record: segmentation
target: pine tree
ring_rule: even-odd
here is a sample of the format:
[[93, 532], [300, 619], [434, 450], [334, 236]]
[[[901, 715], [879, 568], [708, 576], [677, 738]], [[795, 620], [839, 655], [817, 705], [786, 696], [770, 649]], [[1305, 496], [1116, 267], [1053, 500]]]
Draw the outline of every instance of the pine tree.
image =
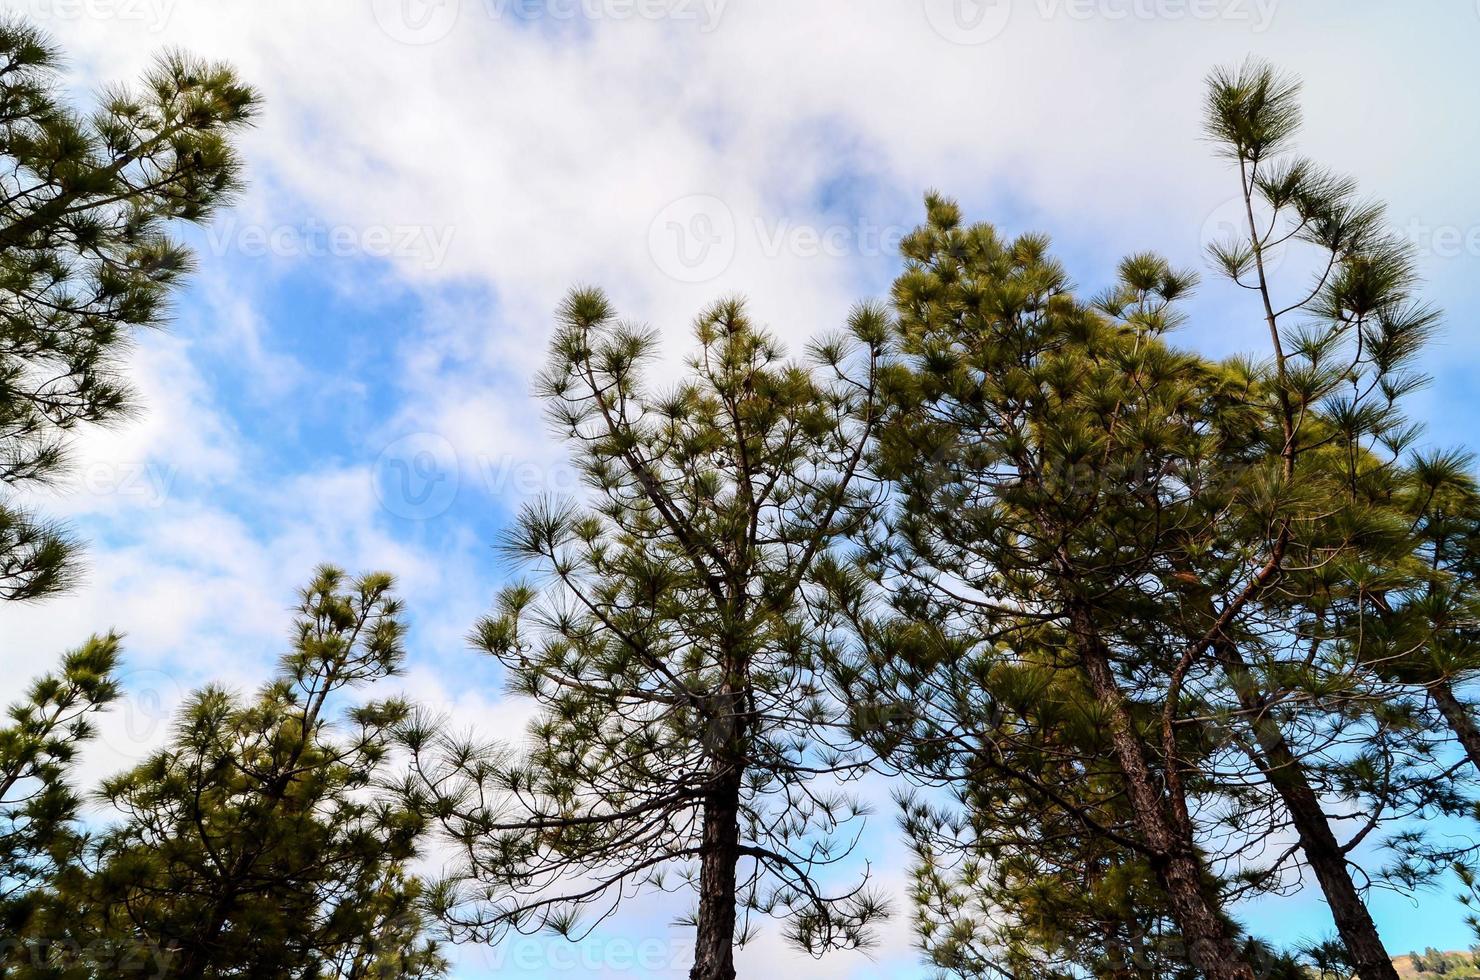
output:
[[[1207, 977], [1249, 977], [1199, 841], [1185, 766], [1165, 759], [1177, 750], [1179, 693], [1164, 686], [1190, 641], [1165, 628], [1174, 596], [1127, 590], [1123, 583], [1170, 575], [1167, 530], [1200, 520], [1201, 501], [1181, 492], [1171, 474], [1198, 466], [1225, 437], [1237, 446], [1252, 427], [1237, 398], [1223, 397], [1241, 383], [1163, 345], [1156, 336], [1175, 316], [1169, 305], [1190, 286], [1189, 277], [1146, 255], [1126, 261], [1121, 289], [1138, 297], [1122, 317], [1112, 318], [1074, 299], [1040, 236], [1003, 242], [987, 225], [962, 226], [956, 206], [934, 195], [927, 202], [929, 222], [904, 240], [906, 267], [893, 288], [903, 349], [915, 373], [915, 390], [880, 439], [878, 468], [906, 498], [901, 516], [875, 550], [902, 589], [927, 592], [929, 618], [956, 624], [983, 644], [982, 657], [1074, 672], [1103, 730], [1134, 829], [1121, 842], [1139, 851], [1152, 871], [1193, 966]], [[988, 690], [958, 696], [991, 699]], [[918, 465], [922, 453], [936, 465]]]
[[[1188, 951], [1138, 834], [1102, 711], [1080, 675], [1064, 663], [1065, 636], [1040, 622], [1014, 621], [1001, 635], [979, 643], [974, 622], [932, 601], [930, 592], [896, 582], [889, 600], [900, 612], [879, 614], [876, 587], [856, 570], [833, 564], [821, 573], [855, 652], [838, 662], [839, 682], [854, 691], [856, 737], [873, 748], [886, 765], [924, 784], [924, 790], [901, 795], [901, 822], [916, 856], [912, 895], [920, 944], [933, 964], [959, 976], [1054, 979], [1193, 977]], [[1271, 949], [1225, 918], [1224, 926], [1261, 977], [1307, 980], [1306, 965], [1296, 956]], [[1203, 761], [1222, 741], [1218, 725], [1185, 726], [1180, 756]], [[1266, 874], [1212, 881], [1225, 903], [1269, 890]]]
[[[1437, 322], [1437, 313], [1413, 298], [1415, 276], [1409, 250], [1385, 229], [1382, 206], [1357, 199], [1355, 184], [1288, 153], [1300, 121], [1297, 84], [1262, 63], [1251, 62], [1236, 71], [1217, 71], [1209, 81], [1209, 135], [1237, 168], [1247, 225], [1242, 232], [1210, 249], [1222, 274], [1256, 294], [1270, 335], [1275, 413], [1280, 425], [1278, 480], [1291, 492], [1325, 494], [1318, 521], [1280, 520], [1260, 550], [1271, 588], [1248, 598], [1242, 622], [1230, 621], [1219, 647], [1257, 743], [1255, 760], [1286, 806], [1306, 860], [1326, 895], [1344, 945], [1362, 978], [1397, 976], [1347, 867], [1349, 846], [1337, 840], [1322, 802], [1329, 796], [1369, 795], [1370, 830], [1384, 812], [1459, 806], [1433, 767], [1410, 769], [1402, 763], [1423, 731], [1401, 689], [1394, 690], [1393, 647], [1382, 634], [1394, 608], [1435, 593], [1433, 578], [1414, 560], [1424, 544], [1414, 538], [1415, 520], [1403, 511], [1403, 485], [1411, 479], [1408, 453], [1419, 432], [1401, 413], [1401, 398], [1425, 383], [1409, 366]], [[1337, 773], [1334, 787], [1321, 785], [1320, 766], [1286, 732], [1309, 725], [1310, 713], [1279, 706], [1281, 685], [1295, 687], [1344, 734], [1367, 723], [1369, 738]], [[1279, 248], [1289, 249], [1312, 278], [1291, 286], [1276, 279], [1266, 259]], [[1406, 635], [1419, 648], [1433, 649], [1439, 633], [1431, 622]]]
[[[18, 19], [0, 20], [0, 292], [0, 492], [54, 482], [65, 463], [67, 434], [81, 424], [114, 422], [127, 415], [134, 401], [118, 363], [135, 331], [162, 323], [169, 295], [190, 267], [188, 251], [168, 234], [170, 221], [201, 223], [239, 186], [240, 162], [231, 141], [252, 118], [259, 100], [227, 67], [175, 55], [163, 56], [137, 89], [109, 89], [90, 114], [73, 109], [63, 102], [59, 53], [47, 37]], [[63, 529], [0, 495], [0, 598], [37, 598], [64, 589], [74, 575], [76, 546]]]
[[[9, 723], [0, 728], [0, 933], [12, 938], [26, 933], [40, 897], [59, 872], [77, 860], [84, 839], [75, 822], [79, 801], [67, 778], [79, 748], [95, 735], [89, 717], [112, 702], [119, 693], [114, 675], [118, 659], [118, 638], [111, 635], [91, 640], [64, 658], [59, 672], [37, 679], [25, 700], [9, 707]], [[4, 975], [5, 949], [0, 947], [0, 975]]]
[[822, 875], [848, 856], [860, 806], [835, 786], [859, 765], [814, 735], [842, 712], [818, 673], [819, 649], [808, 624], [807, 573], [817, 559], [864, 519], [871, 502], [854, 479], [880, 408], [887, 332], [881, 311], [862, 306], [851, 317], [848, 334], [813, 345], [809, 366], [784, 361], [777, 341], [751, 323], [739, 301], [722, 301], [701, 315], [688, 375], [667, 389], [653, 382], [654, 333], [618, 321], [602, 293], [583, 289], [567, 298], [540, 388], [593, 493], [586, 504], [546, 502], [527, 508], [505, 544], [509, 555], [546, 573], [545, 583], [513, 585], [475, 631], [474, 642], [507, 665], [510, 689], [542, 706], [527, 759], [495, 760], [467, 747], [439, 755], [429, 732], [414, 740], [424, 783], [468, 860], [462, 877], [445, 890], [446, 916], [467, 935], [493, 940], [508, 928], [582, 936], [635, 891], [689, 887], [697, 892], [694, 979], [734, 978], [733, 947], [749, 938], [759, 915], [780, 917], [792, 942], [811, 952], [864, 945], [882, 904], [862, 883], [831, 893]]
[[1474, 457], [1458, 451], [1433, 451], [1420, 455], [1409, 468], [1405, 510], [1412, 520], [1420, 541], [1418, 555], [1431, 572], [1431, 578], [1412, 602], [1398, 607], [1384, 595], [1382, 602], [1388, 643], [1369, 659], [1392, 679], [1426, 690], [1435, 708], [1478, 775], [1480, 771], [1480, 725], [1473, 706], [1462, 699], [1457, 690], [1480, 674], [1480, 489], [1474, 476]]
[[[1092, 700], [1082, 690], [1066, 690], [1067, 675], [996, 663], [985, 687], [995, 693], [991, 711], [985, 714], [956, 710], [953, 719], [971, 719], [950, 733], [953, 742], [974, 747], [975, 753], [928, 753], [951, 789], [952, 803], [930, 804], [922, 793], [901, 801], [902, 824], [916, 856], [914, 899], [922, 945], [934, 964], [965, 977], [1110, 978], [1191, 977], [1177, 928], [1145, 857], [1118, 839], [1133, 829], [1118, 798], [1120, 782]], [[949, 660], [967, 670], [987, 666], [969, 655]], [[938, 740], [948, 735], [943, 726], [931, 725], [921, 732]], [[1031, 781], [1006, 776], [1031, 773]]]
[[388, 769], [396, 727], [408, 719], [411, 707], [397, 699], [347, 704], [347, 693], [395, 674], [404, 656], [401, 609], [388, 576], [376, 573], [353, 580], [324, 566], [301, 596], [292, 649], [283, 659], [277, 678], [245, 701], [219, 688], [205, 688], [185, 704], [171, 743], [136, 768], [106, 781], [99, 794], [120, 816], [88, 843], [85, 862], [60, 875], [27, 942], [17, 949], [16, 977], [122, 975], [138, 965], [179, 978], [289, 976], [355, 978], [420, 978], [441, 976], [447, 964], [423, 934], [422, 885], [407, 869], [417, 855], [427, 818], [401, 806]]
[[[1414, 299], [1411, 259], [1349, 182], [1283, 155], [1299, 123], [1296, 86], [1260, 63], [1209, 80], [1209, 132], [1238, 166], [1249, 230], [1211, 250], [1220, 271], [1258, 296], [1273, 348], [1270, 361], [1212, 364], [1168, 347], [1162, 336], [1181, 321], [1174, 303], [1194, 282], [1149, 254], [1125, 260], [1116, 287], [1087, 304], [1074, 298], [1040, 236], [1003, 241], [987, 226], [963, 227], [954, 204], [930, 197], [929, 223], [905, 241], [906, 269], [894, 287], [901, 341], [917, 385], [880, 436], [874, 470], [894, 485], [898, 510], [870, 537], [871, 576], [903, 622], [947, 633], [949, 656], [899, 642], [900, 625], [871, 617], [858, 582], [838, 573], [829, 588], [864, 652], [841, 676], [888, 703], [915, 706], [900, 731], [876, 733], [883, 757], [954, 788], [957, 813], [907, 808], [906, 825], [922, 848], [922, 874], [939, 881], [939, 828], [948, 829], [958, 855], [977, 850], [974, 891], [1016, 910], [1012, 936], [993, 954], [1011, 957], [1030, 909], [1093, 893], [1092, 862], [1113, 841], [1117, 867], [1145, 866], [1164, 902], [1140, 900], [1143, 923], [1164, 909], [1192, 965], [1206, 976], [1248, 976], [1222, 908], [1235, 893], [1275, 886], [1290, 858], [1311, 868], [1333, 911], [1341, 941], [1309, 953], [1311, 963], [1345, 961], [1363, 978], [1396, 975], [1348, 868], [1354, 847], [1392, 819], [1464, 808], [1464, 795], [1443, 775], [1411, 684], [1441, 700], [1443, 680], [1464, 671], [1474, 605], [1462, 586], [1464, 465], [1410, 457], [1417, 430], [1401, 413], [1401, 399], [1424, 382], [1408, 368], [1438, 317]], [[1265, 258], [1284, 245], [1304, 247], [1314, 275], [1286, 306]], [[1066, 870], [1066, 886], [1030, 895], [1001, 875], [1012, 866]], [[1251, 867], [1247, 855], [1287, 827], [1300, 843], [1268, 867]], [[1430, 867], [1396, 876], [1413, 887], [1436, 865], [1419, 830], [1389, 840]], [[1112, 918], [1113, 900], [1065, 914], [1080, 932]], [[1332, 831], [1330, 809], [1369, 815], [1345, 842]], [[1057, 691], [1051, 711], [1015, 700], [1020, 690]], [[1094, 794], [1105, 759], [1119, 771], [1103, 776], [1121, 810]], [[1027, 941], [1041, 951], [1065, 940], [1064, 932]], [[1052, 829], [1066, 824], [1086, 834], [1083, 843]], [[1241, 868], [1233, 880], [1213, 874], [1215, 864]], [[1394, 674], [1429, 664], [1417, 681]], [[1413, 506], [1441, 508], [1432, 523]]]

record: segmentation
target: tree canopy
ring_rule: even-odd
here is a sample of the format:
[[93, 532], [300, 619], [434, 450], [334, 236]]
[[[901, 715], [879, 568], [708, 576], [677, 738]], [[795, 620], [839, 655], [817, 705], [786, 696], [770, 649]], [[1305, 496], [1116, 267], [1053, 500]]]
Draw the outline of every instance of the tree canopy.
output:
[[[437, 978], [450, 971], [444, 941], [498, 943], [521, 931], [582, 941], [631, 900], [678, 891], [694, 938], [693, 980], [734, 980], [736, 951], [769, 925], [809, 955], [872, 948], [880, 921], [904, 907], [925, 960], [945, 975], [1036, 980], [1398, 978], [1369, 903], [1372, 891], [1458, 886], [1480, 908], [1480, 843], [1443, 831], [1479, 819], [1480, 489], [1469, 450], [1433, 446], [1406, 407], [1427, 380], [1415, 366], [1441, 319], [1423, 299], [1412, 250], [1354, 182], [1298, 155], [1299, 84], [1255, 60], [1207, 78], [1205, 133], [1236, 179], [1239, 228], [1207, 249], [1210, 266], [1267, 342], [1238, 356], [1212, 357], [1179, 341], [1200, 276], [1150, 251], [1124, 257], [1098, 293], [1079, 289], [1044, 234], [1007, 234], [932, 191], [885, 302], [866, 302], [793, 356], [737, 297], [702, 310], [680, 369], [653, 329], [624, 320], [598, 288], [568, 293], [535, 391], [584, 480], [579, 495], [527, 503], [498, 542], [508, 581], [468, 637], [537, 713], [524, 738], [455, 734], [443, 717], [385, 691], [406, 660], [407, 618], [388, 572], [353, 576], [324, 564], [299, 595], [288, 648], [270, 679], [248, 693], [209, 683], [186, 699], [165, 742], [140, 763], [84, 788], [80, 760], [122, 687], [117, 633], [88, 638], [14, 701], [0, 726], [0, 978]], [[207, 223], [242, 185], [238, 140], [260, 103], [230, 67], [168, 53], [135, 86], [106, 89], [88, 111], [67, 104], [55, 44], [21, 20], [0, 20], [0, 601], [44, 601], [76, 582], [79, 547], [69, 532], [22, 501], [29, 489], [65, 481], [69, 436], [82, 425], [120, 423], [135, 407], [124, 356], [138, 331], [161, 325], [191, 263], [179, 225]], [[1318, 888], [1334, 932], [1283, 947], [1244, 927], [1244, 908]], [[861, 781], [892, 787], [894, 815], [913, 861], [903, 895], [878, 887]], [[1437, 975], [1466, 967], [1431, 948], [1408, 965]]]
[[240, 186], [241, 161], [233, 141], [254, 117], [260, 98], [227, 67], [176, 54], [163, 56], [137, 86], [108, 89], [93, 110], [76, 109], [63, 99], [60, 52], [48, 37], [19, 18], [0, 20], [0, 342], [0, 598], [48, 596], [66, 587], [76, 572], [76, 547], [62, 528], [6, 498], [16, 489], [56, 481], [64, 471], [68, 434], [82, 424], [108, 424], [126, 418], [134, 401], [120, 362], [135, 331], [160, 325], [167, 316], [169, 298], [191, 266], [188, 250], [171, 236], [171, 222], [204, 223]]
[[854, 481], [880, 410], [884, 313], [871, 306], [856, 309], [844, 334], [815, 343], [805, 364], [786, 361], [776, 341], [752, 322], [739, 300], [722, 301], [700, 315], [688, 375], [668, 390], [650, 380], [657, 342], [653, 332], [619, 321], [603, 294], [584, 289], [569, 295], [540, 389], [593, 494], [589, 502], [542, 501], [527, 508], [503, 544], [507, 556], [544, 574], [543, 582], [512, 585], [473, 633], [473, 643], [507, 665], [510, 692], [535, 699], [542, 712], [531, 733], [532, 750], [503, 760], [471, 747], [418, 738], [422, 793], [466, 856], [463, 871], [445, 886], [446, 915], [472, 935], [494, 939], [509, 927], [582, 936], [634, 890], [686, 887], [697, 891], [695, 976], [734, 977], [732, 949], [751, 935], [752, 915], [780, 917], [794, 943], [813, 952], [864, 945], [884, 906], [864, 880], [835, 891], [823, 873], [849, 856], [860, 806], [838, 789], [863, 763], [817, 735], [841, 709], [823, 682], [821, 652], [809, 627], [808, 573], [816, 560], [864, 519], [871, 502]]

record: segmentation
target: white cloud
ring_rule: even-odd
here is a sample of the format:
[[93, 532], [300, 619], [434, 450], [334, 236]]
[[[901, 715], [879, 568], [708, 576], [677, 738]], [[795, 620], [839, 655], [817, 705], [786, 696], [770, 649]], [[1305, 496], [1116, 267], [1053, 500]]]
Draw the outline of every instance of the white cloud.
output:
[[[768, 0], [576, 5], [558, 0], [385, 0], [353, 5], [260, 0], [120, 0], [77, 6], [32, 4], [67, 49], [79, 87], [133, 76], [165, 44], [232, 61], [268, 98], [259, 126], [247, 139], [252, 186], [202, 255], [200, 322], [142, 344], [135, 366], [148, 414], [116, 432], [90, 434], [79, 444], [79, 472], [96, 478], [55, 507], [93, 536], [91, 578], [76, 594], [34, 608], [0, 610], [6, 641], [0, 662], [12, 677], [37, 670], [37, 658], [109, 625], [128, 630], [131, 661], [191, 684], [210, 676], [250, 686], [280, 649], [293, 590], [319, 560], [399, 572], [421, 640], [407, 686], [471, 722], [499, 731], [521, 710], [492, 691], [469, 691], [444, 677], [466, 658], [461, 637], [493, 588], [477, 555], [489, 544], [467, 528], [400, 520], [377, 499], [375, 463], [334, 446], [288, 475], [255, 472], [263, 453], [237, 421], [255, 399], [330, 411], [339, 392], [359, 393], [344, 363], [307, 363], [282, 341], [316, 323], [267, 321], [238, 286], [241, 269], [306, 272], [326, 291], [412, 291], [423, 316], [378, 339], [402, 354], [389, 418], [368, 440], [381, 447], [414, 432], [448, 440], [466, 499], [494, 504], [565, 485], [564, 470], [528, 392], [560, 296], [577, 282], [606, 286], [625, 315], [660, 326], [679, 350], [696, 310], [722, 293], [747, 293], [755, 315], [793, 343], [838, 323], [863, 290], [888, 283], [888, 238], [916, 220], [926, 186], [960, 196], [972, 217], [1052, 232], [1089, 267], [1070, 270], [1084, 281], [1124, 252], [1154, 246], [1195, 264], [1201, 227], [1233, 188], [1199, 136], [1201, 80], [1208, 68], [1260, 53], [1307, 78], [1306, 150], [1391, 201], [1397, 223], [1480, 228], [1480, 188], [1469, 175], [1480, 132], [1451, 118], [1480, 97], [1480, 79], [1467, 70], [1480, 26], [1473, 4], [1421, 10], [1333, 1], [1220, 0], [1209, 20], [1207, 0], [999, 0], [974, 27], [964, 0]], [[1439, 303], [1480, 305], [1479, 254], [1425, 259]], [[1233, 313], [1211, 286], [1204, 323], [1188, 335], [1220, 350], [1259, 344], [1257, 319]], [[223, 404], [206, 363], [228, 349], [248, 386], [242, 403]], [[1448, 370], [1475, 372], [1475, 336], [1458, 323], [1444, 351]], [[741, 959], [748, 973], [802, 968], [769, 939]], [[846, 958], [802, 966], [821, 976], [874, 975]], [[119, 491], [126, 479], [169, 486], [162, 495]], [[429, 35], [396, 18], [400, 9], [428, 14]], [[619, 16], [633, 9], [691, 11], [695, 17]], [[890, 949], [907, 957], [908, 933], [891, 930]], [[368, 277], [355, 256], [382, 265]]]

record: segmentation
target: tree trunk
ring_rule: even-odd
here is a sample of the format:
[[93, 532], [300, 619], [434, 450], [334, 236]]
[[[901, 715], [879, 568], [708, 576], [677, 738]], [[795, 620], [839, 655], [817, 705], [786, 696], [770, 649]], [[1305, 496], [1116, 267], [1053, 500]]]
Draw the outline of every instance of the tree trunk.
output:
[[[1263, 753], [1265, 775], [1281, 797], [1290, 815], [1303, 852], [1323, 891], [1342, 941], [1351, 957], [1361, 980], [1398, 980], [1398, 974], [1347, 868], [1345, 856], [1331, 829], [1318, 796], [1310, 784], [1303, 767], [1292, 751], [1275, 721], [1258, 718], [1256, 713], [1254, 720], [1256, 737]], [[1245, 708], [1256, 711], [1263, 706], [1256, 703]], [[1240, 691], [1241, 702], [1252, 695]]]
[[[1360, 980], [1398, 980], [1398, 975], [1374, 923], [1348, 871], [1344, 852], [1332, 831], [1317, 792], [1313, 789], [1303, 764], [1292, 749], [1277, 720], [1266, 715], [1270, 703], [1255, 680], [1238, 646], [1222, 633], [1215, 639], [1213, 649], [1224, 664], [1242, 710], [1248, 716], [1259, 750], [1247, 749], [1263, 776], [1280, 797], [1289, 814], [1303, 853], [1323, 892], [1344, 946], [1352, 957]], [[1204, 611], [1209, 624], [1217, 622], [1219, 618], [1209, 596]]]
[[1441, 713], [1462, 746], [1472, 764], [1480, 771], [1480, 730], [1477, 726], [1469, 708], [1458, 700], [1449, 681], [1445, 679], [1432, 686], [1430, 691]]
[[738, 821], [739, 787], [738, 778], [724, 780], [706, 799], [703, 812], [701, 865], [699, 880], [699, 900], [694, 961], [689, 980], [736, 980], [733, 956], [736, 920], [736, 867], [739, 856], [739, 838]]
[[191, 939], [188, 945], [182, 943], [185, 947], [183, 959], [174, 966], [172, 975], [182, 980], [203, 980], [211, 960], [210, 951], [218, 940], [228, 918], [231, 906], [235, 903], [236, 890], [234, 886], [224, 890], [219, 897], [202, 932]]
[[1319, 797], [1310, 782], [1304, 766], [1290, 746], [1277, 721], [1267, 716], [1268, 701], [1256, 684], [1239, 647], [1225, 637], [1219, 637], [1215, 649], [1229, 667], [1229, 677], [1243, 711], [1247, 713], [1262, 757], [1253, 760], [1285, 805], [1309, 865], [1323, 891], [1341, 939], [1353, 959], [1360, 980], [1398, 980], [1398, 974], [1348, 870], [1345, 855], [1331, 829]]
[[1135, 823], [1145, 845], [1151, 851], [1150, 864], [1165, 894], [1186, 948], [1188, 960], [1207, 980], [1254, 980], [1255, 973], [1238, 952], [1214, 899], [1207, 894], [1204, 869], [1189, 830], [1168, 811], [1164, 796], [1156, 784], [1143, 743], [1109, 663], [1108, 655], [1085, 609], [1072, 611], [1071, 620], [1080, 642], [1081, 655], [1094, 695], [1110, 713], [1111, 737], [1115, 756], [1126, 782]]

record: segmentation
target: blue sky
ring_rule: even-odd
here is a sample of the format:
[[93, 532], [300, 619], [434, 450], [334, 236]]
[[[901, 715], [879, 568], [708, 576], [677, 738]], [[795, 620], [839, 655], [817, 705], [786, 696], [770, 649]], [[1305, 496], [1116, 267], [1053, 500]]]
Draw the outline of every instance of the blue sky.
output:
[[[46, 25], [66, 49], [79, 99], [104, 82], [134, 78], [156, 50], [172, 45], [234, 62], [268, 99], [259, 125], [246, 140], [251, 187], [211, 230], [192, 233], [200, 263], [169, 331], [141, 338], [133, 359], [147, 412], [120, 431], [85, 434], [69, 492], [46, 503], [91, 539], [89, 578], [73, 596], [0, 614], [0, 665], [17, 683], [94, 629], [126, 631], [131, 702], [107, 720], [90, 771], [124, 766], [160, 738], [169, 706], [204, 679], [251, 687], [280, 652], [293, 591], [319, 561], [397, 573], [414, 623], [408, 692], [489, 735], [518, 731], [529, 709], [502, 696], [497, 671], [461, 640], [505, 574], [490, 546], [522, 498], [574, 486], [528, 392], [559, 298], [573, 283], [603, 285], [628, 315], [663, 329], [676, 362], [695, 311], [717, 296], [738, 292], [791, 345], [839, 324], [853, 301], [884, 294], [897, 266], [891, 245], [919, 219], [921, 192], [934, 186], [1007, 231], [1046, 230], [1079, 285], [1093, 292], [1123, 254], [1149, 248], [1196, 267], [1237, 186], [1199, 134], [1202, 80], [1209, 68], [1259, 54], [1305, 78], [1305, 154], [1358, 178], [1418, 247], [1427, 299], [1446, 310], [1446, 330], [1427, 358], [1436, 383], [1412, 402], [1436, 444], [1475, 443], [1480, 356], [1480, 187], [1477, 183], [1480, 9], [1472, 0], [1420, 4], [1358, 0], [547, 0], [212, 0], [30, 0], [5, 5]], [[543, 941], [462, 953], [461, 976], [679, 976], [687, 933], [667, 926], [675, 905], [638, 901], [573, 960]], [[742, 976], [789, 968], [827, 977], [919, 976], [902, 919], [874, 955], [798, 961], [771, 928], [739, 958]], [[1179, 339], [1215, 355], [1264, 350], [1256, 309], [1208, 277]], [[1469, 944], [1457, 907], [1441, 892], [1418, 901], [1381, 895], [1374, 905], [1390, 949]], [[1330, 931], [1310, 889], [1244, 911], [1251, 927], [1280, 940]], [[886, 881], [898, 881], [904, 861], [886, 808], [875, 819], [869, 849]]]

